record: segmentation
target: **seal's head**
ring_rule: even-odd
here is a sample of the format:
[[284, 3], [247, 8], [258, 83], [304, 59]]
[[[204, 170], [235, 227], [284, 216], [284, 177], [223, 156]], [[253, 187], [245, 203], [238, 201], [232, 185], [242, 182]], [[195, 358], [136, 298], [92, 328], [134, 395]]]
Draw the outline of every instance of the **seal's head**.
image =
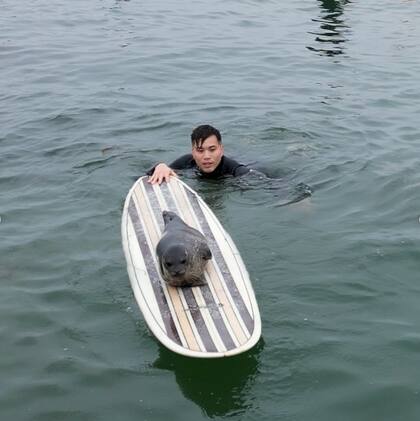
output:
[[169, 222], [176, 221], [182, 221], [181, 219], [175, 212], [169, 211], [164, 210], [162, 213], [162, 217], [163, 217], [165, 227], [167, 226]]
[[162, 277], [169, 285], [178, 287], [183, 286], [194, 286], [205, 284], [204, 273], [204, 269], [207, 262], [212, 256], [205, 238], [200, 232], [186, 224], [176, 213], [164, 210], [162, 214], [165, 226], [162, 236], [156, 247], [156, 251], [159, 262], [159, 266]]

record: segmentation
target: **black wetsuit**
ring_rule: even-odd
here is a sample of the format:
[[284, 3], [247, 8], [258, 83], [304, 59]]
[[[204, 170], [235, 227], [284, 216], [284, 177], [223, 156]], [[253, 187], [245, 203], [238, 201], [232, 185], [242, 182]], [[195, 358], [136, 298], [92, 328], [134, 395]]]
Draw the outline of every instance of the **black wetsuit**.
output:
[[[169, 165], [170, 168], [176, 170], [189, 169], [193, 169], [199, 172], [200, 175], [206, 178], [217, 178], [229, 175], [236, 177], [247, 173], [251, 170], [243, 164], [241, 164], [234, 160], [223, 155], [219, 164], [214, 171], [210, 173], [206, 173], [201, 171], [197, 165], [192, 155], [193, 154], [186, 154], [177, 159], [170, 164]], [[152, 175], [155, 169], [155, 166], [147, 172], [147, 175]]]

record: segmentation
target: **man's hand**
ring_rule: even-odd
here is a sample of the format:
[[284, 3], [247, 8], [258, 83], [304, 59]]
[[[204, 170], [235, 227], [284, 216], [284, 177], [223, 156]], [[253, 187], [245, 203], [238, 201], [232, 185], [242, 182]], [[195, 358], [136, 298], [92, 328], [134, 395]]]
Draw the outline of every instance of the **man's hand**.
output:
[[168, 166], [164, 163], [159, 163], [155, 168], [153, 175], [149, 177], [148, 181], [152, 184], [156, 184], [156, 183], [160, 185], [163, 181], [169, 181], [171, 175], [172, 176], [177, 176], [175, 172]]

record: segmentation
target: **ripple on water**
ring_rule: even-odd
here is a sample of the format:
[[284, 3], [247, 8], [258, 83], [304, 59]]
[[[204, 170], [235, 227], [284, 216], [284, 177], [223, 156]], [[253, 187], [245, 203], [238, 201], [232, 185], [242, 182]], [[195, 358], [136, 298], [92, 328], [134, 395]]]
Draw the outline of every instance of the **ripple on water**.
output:
[[406, 331], [401, 334], [398, 338], [393, 338], [390, 342], [390, 346], [397, 348], [395, 349], [400, 349], [408, 353], [413, 353], [414, 355], [418, 355], [420, 351], [420, 333], [413, 331]]

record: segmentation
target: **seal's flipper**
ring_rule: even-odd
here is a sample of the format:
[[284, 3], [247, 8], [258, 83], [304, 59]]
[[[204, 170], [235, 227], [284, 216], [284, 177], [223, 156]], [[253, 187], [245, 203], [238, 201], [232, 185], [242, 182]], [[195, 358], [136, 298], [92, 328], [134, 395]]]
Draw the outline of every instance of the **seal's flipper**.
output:
[[185, 287], [193, 287], [207, 285], [207, 280], [206, 282], [205, 278], [203, 274], [200, 278], [195, 278], [191, 280], [183, 285]]

